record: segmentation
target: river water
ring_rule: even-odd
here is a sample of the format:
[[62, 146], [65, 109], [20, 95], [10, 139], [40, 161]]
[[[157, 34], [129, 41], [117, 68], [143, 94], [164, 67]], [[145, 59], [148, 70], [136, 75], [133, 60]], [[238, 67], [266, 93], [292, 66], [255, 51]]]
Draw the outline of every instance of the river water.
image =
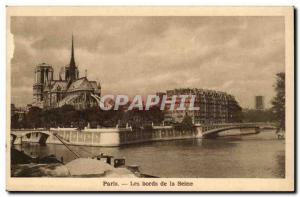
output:
[[[139, 165], [142, 173], [169, 178], [177, 178], [181, 177], [188, 178], [281, 178], [285, 177], [285, 141], [277, 139], [274, 131], [270, 131], [254, 135], [234, 137], [225, 137], [214, 139], [197, 139], [170, 141], [155, 142], [117, 147], [95, 147], [71, 146], [71, 148], [83, 157], [87, 157], [103, 153], [112, 155], [117, 158], [126, 158], [126, 165]], [[59, 159], [63, 156], [64, 162], [72, 161], [75, 157], [64, 145], [56, 145], [50, 144], [42, 146], [37, 144], [25, 144], [21, 146], [16, 146], [17, 149], [22, 149], [27, 153], [32, 155], [45, 156], [51, 154], [55, 154]]]

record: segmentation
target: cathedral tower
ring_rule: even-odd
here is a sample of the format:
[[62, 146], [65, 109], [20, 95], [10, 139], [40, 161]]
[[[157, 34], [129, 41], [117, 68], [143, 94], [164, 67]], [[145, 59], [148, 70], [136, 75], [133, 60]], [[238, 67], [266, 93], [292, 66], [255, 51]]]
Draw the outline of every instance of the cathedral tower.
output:
[[37, 65], [35, 69], [35, 78], [33, 88], [33, 101], [36, 103], [43, 101], [43, 92], [46, 82], [54, 80], [53, 79], [53, 68], [51, 65], [44, 63]]

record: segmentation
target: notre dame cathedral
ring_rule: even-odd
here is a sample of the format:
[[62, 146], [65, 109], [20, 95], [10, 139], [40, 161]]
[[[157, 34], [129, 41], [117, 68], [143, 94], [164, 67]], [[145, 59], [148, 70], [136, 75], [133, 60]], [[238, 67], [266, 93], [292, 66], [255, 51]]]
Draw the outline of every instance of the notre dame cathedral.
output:
[[90, 107], [97, 106], [97, 101], [90, 95], [93, 94], [100, 96], [101, 94], [101, 88], [100, 84], [95, 81], [88, 81], [87, 76], [83, 77], [79, 77], [79, 72], [78, 68], [75, 63], [74, 50], [73, 35], [72, 37], [71, 56], [70, 63], [62, 68], [62, 71], [59, 75], [59, 79], [54, 81], [53, 76], [54, 70], [51, 65], [44, 63], [39, 64], [35, 69], [35, 78], [33, 88], [33, 106], [37, 106], [44, 109], [55, 108], [60, 107], [64, 105], [71, 105], [75, 107], [75, 109], [80, 110], [86, 109]]

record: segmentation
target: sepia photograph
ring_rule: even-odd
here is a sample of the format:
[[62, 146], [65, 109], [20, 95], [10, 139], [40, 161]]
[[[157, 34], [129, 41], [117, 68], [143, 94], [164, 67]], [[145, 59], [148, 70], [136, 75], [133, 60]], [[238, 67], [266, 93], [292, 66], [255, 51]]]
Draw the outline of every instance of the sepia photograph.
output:
[[7, 189], [13, 191], [228, 191], [294, 191], [294, 100], [293, 7], [287, 7], [189, 7], [165, 8], [129, 7], [84, 7], [7, 7], [7, 158]]

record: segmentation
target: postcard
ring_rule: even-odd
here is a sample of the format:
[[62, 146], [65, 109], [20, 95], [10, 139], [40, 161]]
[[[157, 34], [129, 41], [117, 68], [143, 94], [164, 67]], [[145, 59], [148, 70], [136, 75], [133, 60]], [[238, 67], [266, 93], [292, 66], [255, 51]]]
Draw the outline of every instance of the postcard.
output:
[[287, 7], [98, 7], [57, 7], [53, 6], [35, 7], [22, 7], [7, 6], [7, 82], [6, 189], [10, 191], [32, 191], [165, 192], [250, 191], [291, 192], [295, 190], [294, 117], [294, 7]]

